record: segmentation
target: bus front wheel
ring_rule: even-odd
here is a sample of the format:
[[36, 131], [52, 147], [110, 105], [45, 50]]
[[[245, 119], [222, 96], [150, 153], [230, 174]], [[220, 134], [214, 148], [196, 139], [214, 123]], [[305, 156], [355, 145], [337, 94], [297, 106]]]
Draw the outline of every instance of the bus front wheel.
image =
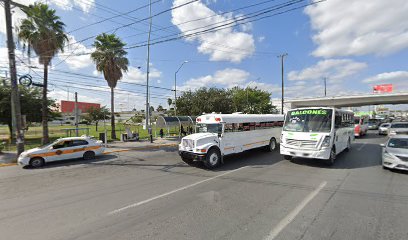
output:
[[270, 152], [272, 152], [276, 150], [277, 148], [277, 143], [275, 138], [271, 138], [270, 141], [269, 145], [266, 146], [266, 150]]
[[292, 160], [293, 159], [292, 156], [288, 155], [284, 155], [284, 159], [287, 160]]
[[208, 152], [206, 156], [206, 158], [204, 162], [205, 166], [210, 169], [214, 168], [221, 164], [221, 156], [220, 151], [216, 148], [211, 148]]
[[334, 147], [333, 147], [330, 152], [330, 154], [329, 158], [327, 162], [328, 165], [331, 166], [335, 163], [336, 157], [336, 152]]

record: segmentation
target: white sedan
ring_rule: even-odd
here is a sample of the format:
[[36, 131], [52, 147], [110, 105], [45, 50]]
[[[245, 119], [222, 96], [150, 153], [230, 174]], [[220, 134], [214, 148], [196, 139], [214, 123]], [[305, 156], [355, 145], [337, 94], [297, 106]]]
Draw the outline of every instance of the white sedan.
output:
[[87, 160], [95, 158], [95, 156], [103, 154], [104, 149], [101, 141], [94, 140], [88, 137], [69, 137], [59, 139], [52, 143], [48, 145], [43, 146], [28, 150], [22, 153], [21, 154], [18, 159], [18, 164], [24, 166], [29, 165], [33, 167], [40, 167], [49, 162], [71, 159], [82, 158]]
[[386, 144], [382, 144], [383, 148], [382, 158], [382, 162], [383, 168], [388, 169], [393, 169], [408, 170], [408, 135], [397, 135], [390, 137]]

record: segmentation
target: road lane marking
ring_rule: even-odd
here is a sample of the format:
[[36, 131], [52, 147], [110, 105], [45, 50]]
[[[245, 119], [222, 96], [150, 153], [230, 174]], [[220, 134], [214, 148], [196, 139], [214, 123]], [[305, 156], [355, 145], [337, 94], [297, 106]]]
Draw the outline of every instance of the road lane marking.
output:
[[269, 235], [264, 238], [266, 240], [272, 240], [277, 237], [282, 230], [295, 219], [295, 218], [310, 201], [324, 188], [327, 183], [328, 182], [324, 181], [312, 192], [304, 199], [284, 218], [273, 228], [269, 234]]
[[366, 144], [367, 143], [365, 143], [364, 143], [358, 148], [356, 149], [359, 151], [363, 150], [362, 149], [362, 147], [363, 149]]
[[215, 179], [226, 175], [240, 170], [247, 167], [243, 167], [223, 173], [210, 178], [205, 179], [186, 186], [167, 192], [148, 199], [120, 208], [112, 211], [107, 214], [108, 215], [112, 215], [117, 214], [121, 212], [150, 202], [159, 199], [170, 195], [177, 192], [182, 191], [187, 189], [198, 185]]

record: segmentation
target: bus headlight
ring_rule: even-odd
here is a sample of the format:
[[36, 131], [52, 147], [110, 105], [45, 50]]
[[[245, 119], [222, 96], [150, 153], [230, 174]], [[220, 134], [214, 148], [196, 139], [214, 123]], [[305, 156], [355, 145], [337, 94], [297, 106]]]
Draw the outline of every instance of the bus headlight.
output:
[[329, 136], [325, 136], [324, 141], [323, 139], [322, 147], [330, 147], [330, 143], [331, 137]]

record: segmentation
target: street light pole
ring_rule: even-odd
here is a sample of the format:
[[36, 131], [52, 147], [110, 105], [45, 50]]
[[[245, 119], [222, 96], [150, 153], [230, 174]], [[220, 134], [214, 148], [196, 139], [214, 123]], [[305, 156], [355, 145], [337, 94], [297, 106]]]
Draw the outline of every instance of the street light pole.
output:
[[174, 104], [174, 108], [175, 114], [173, 115], [177, 116], [177, 108], [176, 104], [177, 98], [177, 74], [186, 62], [187, 64], [188, 62], [189, 61], [184, 61], [180, 66], [176, 72], [175, 71], [174, 82], [174, 97], [175, 101]]
[[289, 55], [286, 53], [280, 55], [277, 57], [281, 59], [281, 83], [282, 87], [281, 92], [281, 114], [285, 113], [284, 112], [284, 58]]
[[151, 0], [149, 0], [149, 30], [148, 35], [147, 54], [147, 60], [146, 79], [146, 110], [145, 121], [145, 125], [146, 131], [149, 127], [149, 121], [150, 115], [149, 110], [150, 112], [149, 99], [149, 81], [150, 61], [150, 40], [152, 24], [152, 11], [151, 4], [152, 4]]
[[327, 79], [328, 78], [324, 77], [324, 95], [326, 98], [327, 94], [326, 90], [327, 86]]

